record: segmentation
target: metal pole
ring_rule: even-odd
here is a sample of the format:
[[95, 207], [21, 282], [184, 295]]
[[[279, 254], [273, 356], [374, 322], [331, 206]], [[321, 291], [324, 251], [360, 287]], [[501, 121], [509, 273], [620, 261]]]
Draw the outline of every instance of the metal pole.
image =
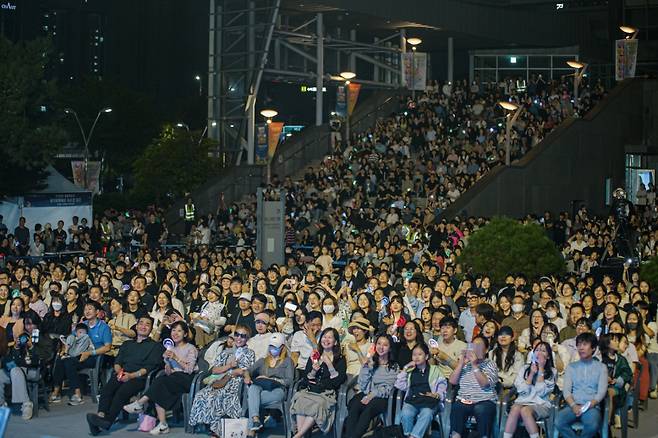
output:
[[255, 10], [256, 4], [253, 0], [248, 2], [248, 29], [247, 33], [248, 39], [247, 43], [248, 51], [248, 65], [250, 73], [247, 77], [247, 81], [251, 86], [249, 93], [250, 95], [247, 102], [247, 164], [251, 165], [254, 164], [255, 146], [255, 107], [256, 99], [254, 85], [255, 79], [254, 75], [256, 63], [255, 60]]
[[447, 67], [448, 69], [447, 74], [448, 82], [451, 83], [453, 82], [454, 66], [454, 44], [453, 37], [448, 37], [448, 52]]
[[346, 141], [345, 145], [349, 147], [350, 141], [350, 134], [351, 136], [350, 127], [351, 129], [350, 124], [349, 103], [349, 88], [348, 84], [345, 84], [345, 96], [347, 105], [346, 106]]
[[416, 101], [415, 100], [415, 47], [412, 47], [412, 78], [411, 82], [412, 92], [412, 100]]
[[405, 69], [404, 56], [406, 53], [406, 30], [401, 28], [400, 33], [400, 47], [401, 51], [400, 56], [400, 86], [406, 86], [408, 90], [408, 81], [405, 73]]
[[[356, 73], [356, 58], [354, 54], [355, 53], [350, 53], [349, 60], [349, 67], [350, 71]], [[350, 40], [354, 42], [356, 41], [356, 30], [351, 28], [350, 33]]]
[[506, 116], [506, 125], [505, 148], [505, 165], [508, 166], [510, 165], [511, 157], [511, 141], [512, 117], [511, 113]]
[[324, 70], [323, 29], [323, 14], [318, 12], [316, 22], [316, 34], [317, 40], [316, 57], [317, 61], [316, 80], [316, 126], [322, 125], [323, 121], [323, 80]]

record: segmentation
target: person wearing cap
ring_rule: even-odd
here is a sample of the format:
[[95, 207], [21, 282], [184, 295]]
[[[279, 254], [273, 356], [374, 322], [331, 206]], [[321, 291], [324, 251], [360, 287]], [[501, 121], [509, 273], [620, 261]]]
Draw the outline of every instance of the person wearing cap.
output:
[[368, 361], [369, 354], [373, 344], [368, 340], [373, 330], [368, 320], [356, 312], [348, 326], [348, 330], [349, 334], [344, 341], [345, 345], [345, 355], [347, 363], [347, 375], [354, 376], [358, 375], [364, 363]]
[[[238, 303], [239, 309], [237, 313], [233, 315], [227, 320], [227, 324], [224, 328], [224, 331], [228, 333], [232, 332], [237, 324], [241, 324], [249, 327], [252, 333], [256, 333], [255, 317], [251, 307], [252, 294], [248, 292], [244, 292], [239, 297]], [[233, 283], [232, 288], [233, 290]]]
[[198, 314], [190, 314], [190, 318], [191, 324], [197, 326], [195, 341], [198, 348], [202, 348], [213, 339], [216, 332], [226, 324], [226, 317], [223, 316], [225, 306], [224, 302], [220, 299], [221, 295], [221, 291], [218, 286], [213, 286], [206, 290], [206, 297], [207, 301], [203, 304]]
[[248, 389], [249, 436], [255, 436], [256, 432], [261, 429], [262, 425], [260, 413], [261, 408], [265, 408], [279, 403], [285, 399], [288, 389], [293, 383], [295, 367], [285, 342], [285, 336], [281, 333], [273, 333], [269, 338], [266, 355], [256, 361], [245, 377], [245, 383], [250, 385]]

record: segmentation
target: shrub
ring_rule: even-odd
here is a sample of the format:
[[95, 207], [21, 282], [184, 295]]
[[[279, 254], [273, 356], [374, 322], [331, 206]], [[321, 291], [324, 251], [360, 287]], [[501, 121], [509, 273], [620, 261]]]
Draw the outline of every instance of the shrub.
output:
[[470, 237], [468, 243], [459, 260], [473, 273], [489, 275], [494, 283], [500, 284], [504, 282], [505, 276], [511, 273], [521, 273], [531, 278], [562, 273], [565, 268], [564, 260], [555, 245], [546, 235], [543, 229], [538, 224], [522, 224], [514, 220], [503, 217], [496, 217]]

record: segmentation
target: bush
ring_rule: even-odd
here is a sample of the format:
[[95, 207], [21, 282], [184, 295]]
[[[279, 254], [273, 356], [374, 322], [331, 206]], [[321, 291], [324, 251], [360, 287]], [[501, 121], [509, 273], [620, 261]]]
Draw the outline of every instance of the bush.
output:
[[643, 280], [648, 282], [651, 289], [655, 290], [658, 283], [658, 257], [653, 257], [646, 262], [647, 263], [642, 263], [640, 267], [640, 278]]
[[485, 274], [490, 276], [493, 282], [502, 284], [506, 276], [511, 273], [521, 273], [530, 278], [546, 275], [560, 274], [565, 268], [564, 260], [555, 245], [546, 235], [544, 231], [538, 224], [522, 224], [506, 217], [497, 217], [470, 237], [459, 261], [475, 274]]

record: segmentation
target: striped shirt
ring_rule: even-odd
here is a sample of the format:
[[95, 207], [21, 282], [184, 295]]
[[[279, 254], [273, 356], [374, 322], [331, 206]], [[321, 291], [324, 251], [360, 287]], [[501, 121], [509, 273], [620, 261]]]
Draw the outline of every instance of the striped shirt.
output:
[[496, 385], [498, 381], [498, 370], [496, 364], [489, 359], [484, 359], [479, 365], [480, 372], [484, 374], [488, 379], [489, 383], [486, 387], [482, 388], [478, 382], [471, 363], [466, 364], [462, 369], [459, 381], [459, 389], [457, 398], [463, 401], [471, 402], [475, 403], [483, 401], [492, 401], [496, 402], [497, 398]]

